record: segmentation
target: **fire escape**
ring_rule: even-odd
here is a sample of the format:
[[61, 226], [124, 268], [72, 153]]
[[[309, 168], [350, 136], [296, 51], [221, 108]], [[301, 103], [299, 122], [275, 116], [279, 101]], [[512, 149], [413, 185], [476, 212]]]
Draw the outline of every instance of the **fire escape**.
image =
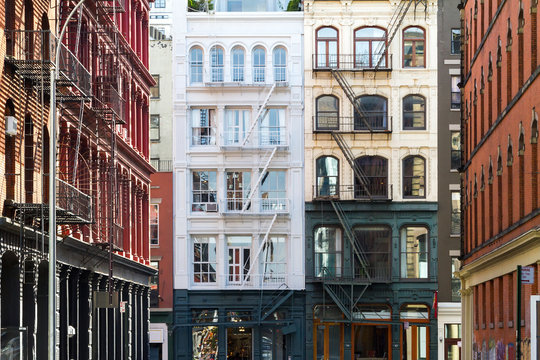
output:
[[[60, 53], [57, 86], [57, 110], [61, 118], [57, 149], [57, 190], [56, 217], [58, 228], [63, 236], [72, 235], [80, 238], [91, 237], [91, 243], [109, 249], [110, 277], [112, 282], [112, 252], [122, 248], [122, 229], [117, 222], [119, 198], [116, 153], [116, 126], [124, 123], [123, 100], [119, 94], [118, 61], [118, 31], [114, 22], [116, 12], [124, 11], [120, 1], [96, 1], [95, 14], [83, 6], [68, 25], [66, 35], [62, 44], [50, 30], [6, 30], [5, 35], [9, 45], [5, 61], [12, 65], [19, 77], [35, 90], [43, 106], [50, 93], [50, 71], [54, 68], [56, 47], [60, 46]], [[14, 201], [12, 205], [15, 212], [15, 220], [22, 224], [31, 225], [44, 236], [49, 218], [48, 209], [48, 136], [45, 141], [43, 130], [46, 124], [42, 117], [34, 149], [34, 166], [42, 175], [42, 199], [37, 201], [27, 196], [23, 201]], [[98, 44], [94, 44], [93, 53], [98, 59], [98, 65], [90, 74], [91, 62], [88, 43], [91, 34], [97, 34]], [[62, 1], [60, 8], [60, 24], [64, 24], [64, 20], [74, 4], [69, 1]], [[106, 76], [94, 76], [95, 72]]]
[[321, 192], [316, 184], [314, 188], [314, 200], [329, 201], [338, 218], [352, 251], [352, 264], [350, 268], [343, 268], [341, 273], [335, 270], [322, 268], [321, 278], [324, 291], [340, 309], [348, 321], [354, 321], [358, 303], [372, 282], [387, 282], [388, 279], [375, 278], [372, 269], [375, 264], [370, 264], [367, 254], [360, 241], [356, 236], [345, 211], [342, 206], [341, 201], [350, 200], [386, 201], [391, 200], [392, 192], [385, 189], [381, 192], [374, 187], [370, 179], [356, 161], [351, 148], [343, 135], [347, 134], [368, 133], [372, 135], [376, 133], [391, 133], [390, 121], [383, 115], [383, 121], [380, 120], [381, 116], [373, 115], [373, 111], [368, 111], [358, 99], [347, 78], [351, 74], [358, 72], [385, 72], [390, 73], [392, 69], [391, 63], [392, 59], [388, 52], [391, 44], [410, 8], [414, 5], [415, 17], [418, 5], [422, 5], [427, 12], [427, 0], [402, 0], [398, 4], [390, 20], [387, 30], [387, 38], [369, 55], [370, 59], [367, 64], [357, 55], [350, 56], [338, 55], [322, 62], [317, 54], [313, 56], [313, 71], [329, 71], [353, 106], [354, 117], [349, 123], [338, 118], [326, 118], [321, 124], [319, 119], [315, 116], [313, 127], [314, 133], [330, 133], [345, 157], [354, 174], [355, 184]]

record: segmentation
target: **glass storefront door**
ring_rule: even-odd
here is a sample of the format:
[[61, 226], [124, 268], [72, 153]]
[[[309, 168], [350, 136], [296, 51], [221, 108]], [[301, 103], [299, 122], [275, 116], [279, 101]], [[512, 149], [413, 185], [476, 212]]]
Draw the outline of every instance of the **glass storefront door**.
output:
[[252, 347], [252, 328], [242, 327], [236, 327], [234, 328], [227, 328], [227, 359], [234, 360], [253, 360]]

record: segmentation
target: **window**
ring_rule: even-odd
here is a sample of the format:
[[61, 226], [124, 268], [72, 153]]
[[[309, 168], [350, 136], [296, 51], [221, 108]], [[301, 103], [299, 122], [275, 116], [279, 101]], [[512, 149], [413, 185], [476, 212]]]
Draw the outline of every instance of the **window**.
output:
[[403, 33], [403, 67], [425, 67], [425, 32], [423, 28], [413, 26], [405, 29]]
[[319, 227], [315, 229], [314, 239], [315, 259], [315, 266], [314, 273], [315, 277], [342, 277], [342, 263], [343, 249], [341, 229], [333, 227]]
[[215, 109], [194, 109], [190, 111], [191, 115], [192, 131], [192, 145], [216, 145], [215, 124]]
[[408, 198], [425, 198], [425, 162], [424, 158], [417, 156], [409, 156], [403, 160], [403, 197]]
[[216, 283], [216, 268], [217, 264], [216, 249], [216, 240], [214, 236], [201, 236], [197, 235], [192, 237], [193, 243], [193, 279], [194, 283]]
[[159, 205], [157, 204], [150, 204], [150, 244], [153, 245], [159, 245]]
[[201, 48], [195, 47], [190, 50], [190, 57], [189, 55], [190, 63], [190, 80], [191, 84], [198, 83], [203, 83], [203, 53]]
[[199, 212], [199, 211], [212, 212], [217, 212], [217, 183], [216, 179], [217, 175], [215, 171], [193, 171], [193, 191], [192, 211]]
[[461, 231], [461, 218], [460, 195], [460, 191], [452, 191], [451, 194], [451, 235], [460, 235]]
[[157, 261], [151, 261], [150, 263], [151, 267], [158, 271], [157, 272], [156, 274], [151, 276], [150, 279], [150, 307], [159, 307], [159, 262]]
[[379, 156], [364, 156], [355, 160], [356, 165], [361, 171], [364, 174], [365, 184], [361, 184], [358, 178], [355, 175], [354, 180], [355, 198], [364, 198], [368, 197], [375, 198], [388, 198], [388, 165], [387, 159]]
[[411, 226], [407, 226], [401, 229], [401, 277], [411, 279], [428, 278], [428, 231], [426, 227]]
[[451, 134], [451, 170], [457, 170], [460, 168], [461, 164], [461, 136], [459, 131], [452, 131]]
[[260, 134], [259, 145], [266, 146], [285, 145], [286, 140], [285, 117], [285, 109], [269, 109], [264, 117], [260, 123]]
[[248, 110], [234, 109], [226, 109], [225, 112], [224, 137], [225, 145], [238, 145], [242, 144], [246, 133], [249, 127], [250, 121], [250, 113]]
[[224, 82], [224, 71], [223, 73], [224, 65], [224, 53], [223, 48], [217, 46], [213, 46], [210, 51], [211, 75], [211, 82]]
[[[391, 271], [392, 251], [391, 253], [392, 233], [390, 228], [386, 226], [358, 226], [353, 229], [355, 237], [355, 240], [364, 251], [367, 264], [367, 271], [370, 279], [377, 281], [385, 281], [390, 279]], [[365, 272], [357, 260], [354, 265], [357, 267], [354, 272], [355, 277], [362, 277]]]
[[316, 37], [316, 68], [335, 68], [339, 66], [338, 59], [338, 31], [331, 27], [324, 27], [317, 30]]
[[376, 27], [364, 27], [355, 31], [355, 53], [354, 68], [374, 68], [378, 66], [386, 67], [386, 43], [387, 39], [386, 30]]
[[227, 0], [227, 11], [232, 12], [249, 12], [266, 11], [267, 7], [266, 6], [266, 0]]
[[158, 114], [154, 114], [150, 115], [150, 130], [149, 128], [150, 136], [150, 141], [159, 142], [160, 140], [160, 115]]
[[425, 102], [425, 98], [420, 95], [409, 95], [403, 98], [403, 130], [425, 130], [426, 128], [425, 117], [426, 113]]
[[227, 172], [226, 175], [227, 206], [227, 211], [241, 211], [248, 196], [251, 189], [251, 173], [246, 171], [236, 171], [232, 172]]
[[287, 203], [286, 180], [286, 171], [268, 171], [263, 178], [260, 186], [261, 202], [261, 211], [274, 211], [285, 210]]
[[323, 95], [318, 97], [316, 101], [316, 130], [339, 130], [339, 101], [337, 97], [330, 95]]
[[356, 101], [359, 106], [363, 111], [365, 117], [354, 111], [354, 130], [367, 130], [371, 127], [371, 130], [387, 130], [387, 99], [384, 97], [376, 95], [365, 95], [357, 98]]
[[154, 4], [155, 8], [165, 8], [166, 6], [166, 0], [155, 0]]
[[460, 54], [461, 50], [461, 33], [460, 29], [451, 29], [451, 54], [458, 55]]
[[200, 325], [196, 325], [192, 327], [192, 349], [193, 359], [206, 359], [217, 358], [218, 347], [224, 345], [218, 341], [219, 337], [219, 330], [217, 326], [204, 326], [203, 323], [215, 323], [219, 322], [218, 309], [198, 309], [192, 311], [192, 324], [202, 324]]
[[251, 246], [252, 240], [251, 236], [227, 236], [228, 256], [228, 283], [241, 283], [250, 280], [248, 276], [251, 264]]
[[284, 236], [272, 235], [268, 237], [266, 244], [263, 247], [263, 251], [261, 254], [261, 260], [263, 279], [264, 283], [274, 283], [281, 284], [286, 281], [287, 267], [287, 254], [286, 239]]
[[460, 109], [461, 107], [461, 92], [459, 86], [460, 80], [460, 76], [451, 76], [451, 109]]
[[400, 310], [400, 319], [404, 321], [414, 323], [415, 325], [402, 326], [402, 336], [405, 350], [403, 352], [403, 360], [424, 360], [428, 358], [429, 345], [428, 332], [428, 326], [419, 325], [418, 323], [427, 322], [429, 321], [429, 309], [427, 306], [420, 304], [409, 304], [403, 306]]
[[244, 82], [244, 76], [245, 54], [245, 50], [240, 47], [235, 47], [232, 51], [232, 82]]
[[158, 75], [152, 75], [153, 80], [155, 81], [156, 85], [152, 86], [150, 89], [151, 98], [153, 98], [155, 99], [160, 97], [160, 76]]
[[338, 196], [339, 192], [339, 162], [336, 158], [329, 156], [324, 156], [316, 159], [316, 192], [315, 197]]
[[266, 54], [264, 48], [258, 47], [253, 50], [253, 60], [252, 58], [253, 66], [253, 82], [258, 82], [265, 83], [265, 69], [266, 65], [265, 58]]
[[282, 47], [278, 47], [274, 49], [273, 54], [274, 78], [274, 82], [285, 82], [287, 79], [286, 72], [287, 66], [286, 68], [287, 61], [286, 50]]
[[456, 272], [459, 271], [459, 262], [457, 257], [453, 257], [452, 259], [451, 257], [451, 272], [452, 270], [451, 279], [451, 297], [452, 301], [456, 302], [460, 302], [461, 300], [460, 289], [461, 291], [461, 283], [460, 278], [455, 275]]

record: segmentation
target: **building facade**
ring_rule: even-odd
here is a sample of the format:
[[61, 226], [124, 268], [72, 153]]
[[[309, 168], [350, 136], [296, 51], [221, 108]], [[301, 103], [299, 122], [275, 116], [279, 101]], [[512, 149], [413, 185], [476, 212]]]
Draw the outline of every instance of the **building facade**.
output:
[[303, 21], [301, 12], [283, 12], [276, 1], [224, 1], [213, 1], [213, 8], [206, 12], [204, 6], [188, 11], [187, 0], [174, 3], [174, 19], [188, 19], [173, 24], [174, 121], [173, 166], [175, 203], [174, 278], [174, 325], [175, 359], [230, 358], [248, 359], [271, 358], [303, 359], [305, 334], [304, 307], [304, 228], [302, 106]]
[[[56, 212], [58, 241], [57, 246], [57, 357], [64, 359], [146, 359], [148, 352], [148, 279], [154, 272], [150, 266], [148, 230], [148, 201], [150, 174], [154, 171], [149, 163], [148, 130], [148, 107], [149, 89], [153, 82], [148, 70], [148, 1], [110, 1], [84, 6], [73, 18], [61, 43], [57, 84], [58, 139], [56, 163], [57, 207]], [[1, 52], [2, 62], [0, 86], [0, 106], [5, 116], [1, 126], [1, 172], [0, 203], [2, 207], [0, 222], [0, 244], [2, 357], [39, 359], [48, 357], [48, 256], [49, 148], [51, 133], [49, 122], [50, 75], [58, 30], [65, 22], [75, 3], [67, 1], [3, 1]]]
[[459, 344], [460, 340], [461, 308], [460, 281], [455, 272], [459, 270], [459, 260], [461, 244], [461, 233], [460, 178], [459, 169], [461, 165], [460, 136], [461, 127], [460, 122], [461, 95], [459, 86], [461, 67], [461, 29], [460, 14], [455, 1], [439, 1], [438, 26], [438, 133], [438, 201], [439, 205], [438, 220], [438, 248], [439, 252], [438, 263], [439, 283], [438, 296], [438, 359], [458, 359], [460, 351]]
[[[540, 215], [538, 174], [539, 162], [537, 151], [538, 129], [539, 87], [537, 1], [462, 1], [460, 5], [463, 37], [462, 56], [462, 210], [463, 230], [461, 279], [463, 315], [462, 358], [469, 359], [487, 356], [538, 359], [538, 303]], [[534, 284], [520, 284], [516, 266], [529, 267]]]
[[326, 1], [306, 0], [304, 5], [305, 152], [306, 242], [306, 359], [328, 359], [373, 358], [406, 359], [433, 358], [437, 357], [437, 325], [434, 303], [438, 277], [437, 172], [437, 2]]
[[[150, 257], [151, 265], [158, 270], [158, 275], [152, 279], [150, 297], [150, 360], [172, 358], [172, 341], [169, 330], [172, 324], [173, 294], [173, 186], [172, 163], [172, 142], [173, 138], [172, 125], [173, 100], [172, 95], [172, 40], [154, 27], [153, 12], [162, 8], [151, 9], [150, 16], [150, 43], [149, 47], [150, 61], [150, 71], [156, 84], [151, 90], [150, 105], [150, 162], [157, 172], [151, 176], [150, 219]], [[162, 5], [155, 2], [154, 7]]]

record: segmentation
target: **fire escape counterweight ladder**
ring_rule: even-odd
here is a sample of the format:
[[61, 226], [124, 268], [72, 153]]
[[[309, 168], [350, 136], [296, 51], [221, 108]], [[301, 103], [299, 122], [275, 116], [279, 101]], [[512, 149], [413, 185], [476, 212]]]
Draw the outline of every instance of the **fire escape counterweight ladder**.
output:
[[263, 114], [267, 111], [266, 107], [271, 96], [276, 86], [276, 83], [274, 83], [271, 88], [265, 99], [259, 109], [258, 112], [247, 133], [241, 146], [245, 146], [250, 136], [258, 122], [258, 121]]

